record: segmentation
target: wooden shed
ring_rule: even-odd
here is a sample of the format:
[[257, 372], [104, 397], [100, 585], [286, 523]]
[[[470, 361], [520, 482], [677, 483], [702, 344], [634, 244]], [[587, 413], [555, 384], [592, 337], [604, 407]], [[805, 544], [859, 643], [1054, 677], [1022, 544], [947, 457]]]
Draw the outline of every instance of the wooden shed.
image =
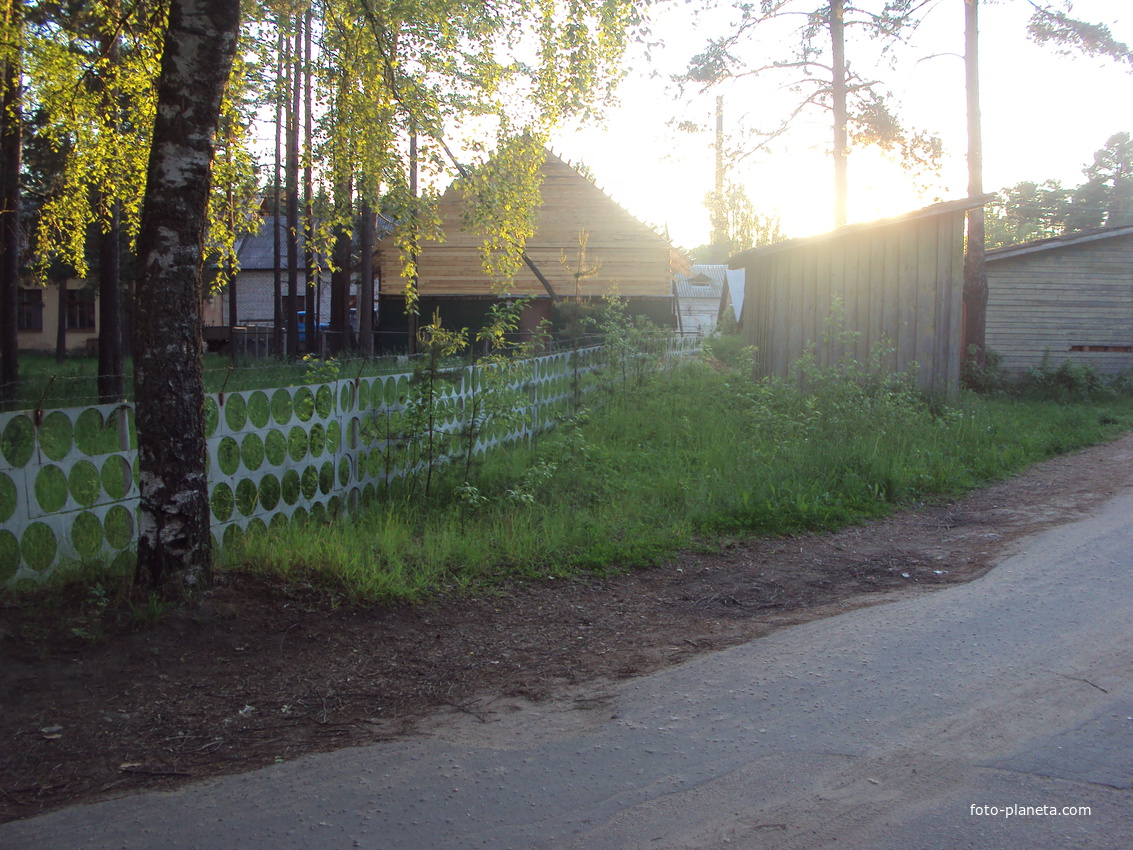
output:
[[[541, 170], [541, 197], [536, 230], [525, 246], [530, 265], [521, 268], [507, 294], [514, 296], [530, 296], [535, 299], [524, 318], [524, 329], [535, 327], [542, 318], [550, 318], [552, 302], [576, 296], [576, 282], [567, 266], [578, 263], [580, 233], [586, 233], [586, 263], [599, 266], [596, 273], [578, 281], [578, 295], [595, 299], [615, 291], [627, 301], [630, 312], [669, 326], [674, 324], [672, 285], [676, 275], [689, 269], [688, 261], [662, 236], [630, 214], [581, 173], [553, 153], [547, 152]], [[441, 197], [439, 210], [443, 240], [422, 243], [418, 265], [419, 315], [426, 320], [438, 311], [444, 324], [455, 327], [479, 328], [491, 304], [501, 297], [482, 268], [479, 250], [483, 236], [466, 226], [463, 214], [465, 200], [456, 182]], [[378, 270], [380, 282], [379, 322], [384, 344], [408, 334], [409, 321], [406, 315], [399, 251], [379, 249]]]
[[1016, 375], [1039, 364], [1047, 353], [1052, 366], [1068, 361], [1091, 366], [1103, 375], [1133, 369], [1133, 225], [1122, 225], [1060, 236], [988, 251], [986, 259], [989, 291], [986, 331], [987, 345], [1002, 356], [1002, 368]]
[[925, 390], [950, 394], [958, 389], [961, 356], [963, 255], [966, 210], [981, 206], [985, 197], [938, 204], [895, 218], [844, 227], [827, 234], [783, 242], [739, 254], [730, 259], [729, 267], [745, 269], [744, 338], [757, 349], [757, 369], [764, 375], [787, 376], [793, 363], [810, 350], [821, 366], [832, 366], [847, 358], [866, 364], [874, 352], [883, 353], [880, 366], [894, 372], [916, 368], [919, 385]]

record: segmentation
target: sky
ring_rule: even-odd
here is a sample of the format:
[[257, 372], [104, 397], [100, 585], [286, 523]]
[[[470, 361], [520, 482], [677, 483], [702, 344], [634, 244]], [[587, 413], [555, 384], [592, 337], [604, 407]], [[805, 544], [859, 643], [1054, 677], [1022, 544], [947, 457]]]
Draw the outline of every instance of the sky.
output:
[[[639, 45], [628, 56], [629, 73], [619, 88], [619, 105], [607, 113], [604, 123], [564, 129], [553, 137], [552, 148], [570, 162], [587, 164], [602, 188], [638, 218], [669, 234], [675, 244], [689, 249], [709, 241], [709, 220], [703, 201], [714, 182], [713, 132], [685, 133], [668, 126], [673, 118], [714, 125], [715, 94], [724, 94], [725, 135], [735, 135], [738, 125], [776, 123], [790, 97], [775, 84], [752, 82], [682, 100], [669, 81], [713, 37], [725, 33], [734, 14], [726, 9], [697, 18], [692, 10], [705, 4], [664, 0], [654, 7], [653, 40], [660, 41], [647, 58]], [[1026, 180], [1057, 179], [1072, 187], [1083, 181], [1082, 170], [1113, 133], [1133, 130], [1133, 75], [1110, 60], [1059, 56], [1051, 46], [1037, 46], [1026, 38], [1027, 0], [1003, 0], [980, 7], [980, 64], [984, 151], [984, 189], [988, 192]], [[856, 148], [849, 157], [849, 221], [873, 221], [967, 194], [962, 0], [938, 0], [893, 66], [877, 73], [894, 95], [897, 113], [911, 127], [941, 136], [945, 157], [939, 173], [915, 177], [878, 152]], [[744, 186], [759, 213], [780, 216], [784, 233], [791, 237], [823, 232], [832, 228], [832, 169], [828, 154], [831, 131], [824, 115], [802, 123], [775, 151], [752, 155], [729, 176]], [[1133, 42], [1133, 10], [1127, 0], [1075, 0], [1072, 14], [1085, 21], [1106, 23], [1119, 41]], [[790, 34], [773, 32], [767, 45], [751, 45], [752, 57], [780, 58]], [[847, 59], [866, 58], [848, 43]]]

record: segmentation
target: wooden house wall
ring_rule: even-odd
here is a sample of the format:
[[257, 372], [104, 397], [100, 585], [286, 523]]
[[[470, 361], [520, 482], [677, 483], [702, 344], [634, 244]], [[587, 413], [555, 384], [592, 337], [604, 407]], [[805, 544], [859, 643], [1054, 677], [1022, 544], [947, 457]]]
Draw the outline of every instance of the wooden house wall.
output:
[[987, 344], [1003, 357], [1002, 368], [1017, 374], [1040, 364], [1046, 352], [1053, 367], [1067, 360], [1092, 366], [1101, 373], [1113, 373], [1133, 368], [1133, 351], [1120, 349], [1133, 349], [1133, 236], [1121, 236], [998, 259], [989, 258], [987, 266], [989, 290], [986, 333]]
[[[787, 376], [793, 363], [811, 350], [822, 367], [834, 366], [847, 357], [866, 364], [873, 353], [884, 352], [879, 365], [890, 371], [904, 371], [916, 365], [920, 386], [927, 390], [951, 393], [958, 387], [961, 347], [963, 211], [953, 211], [856, 230], [753, 256], [746, 262], [745, 340], [756, 347], [757, 366], [764, 375]], [[840, 302], [841, 322], [835, 313]]]
[[[577, 265], [580, 230], [588, 232], [587, 263], [601, 263], [598, 273], [580, 281], [580, 295], [605, 296], [615, 287], [622, 296], [669, 298], [671, 274], [669, 242], [636, 219], [558, 157], [549, 154], [542, 168], [542, 198], [537, 229], [527, 246], [527, 254], [551, 284], [559, 298], [575, 295], [575, 281], [563, 263]], [[482, 296], [492, 294], [492, 281], [483, 273], [479, 250], [483, 238], [477, 233], [467, 230], [462, 214], [463, 197], [454, 185], [441, 198], [439, 213], [445, 238], [443, 242], [423, 242], [418, 268], [418, 289], [421, 296]], [[380, 270], [383, 294], [396, 295], [404, 289], [396, 248], [382, 251]], [[548, 292], [527, 267], [520, 268], [509, 294], [543, 296]]]

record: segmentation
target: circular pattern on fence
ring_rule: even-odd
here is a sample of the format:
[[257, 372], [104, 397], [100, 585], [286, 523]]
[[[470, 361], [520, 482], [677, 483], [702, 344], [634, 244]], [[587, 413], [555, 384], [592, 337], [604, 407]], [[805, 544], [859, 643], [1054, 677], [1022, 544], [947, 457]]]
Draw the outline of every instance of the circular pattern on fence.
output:
[[227, 476], [231, 476], [235, 474], [239, 466], [240, 460], [240, 448], [235, 439], [229, 436], [222, 438], [217, 448], [217, 463], [222, 473]]
[[232, 515], [234, 500], [232, 490], [227, 483], [221, 482], [213, 485], [210, 499], [210, 503], [214, 517], [221, 522], [226, 522]]
[[0, 522], [6, 522], [14, 514], [17, 503], [18, 495], [15, 485], [9, 475], [5, 473], [0, 473]]
[[33, 454], [35, 438], [35, 429], [30, 419], [23, 415], [12, 418], [4, 429], [0, 445], [0, 451], [8, 462], [13, 468], [20, 468], [27, 464]]
[[34, 488], [36, 500], [41, 510], [46, 513], [54, 513], [60, 511], [66, 503], [69, 487], [66, 475], [60, 467], [53, 465], [42, 467], [36, 477]]
[[309, 421], [312, 417], [315, 411], [315, 397], [311, 390], [307, 387], [301, 387], [296, 391], [293, 402], [293, 406], [296, 418], [303, 422]]
[[319, 416], [324, 418], [329, 417], [332, 411], [334, 397], [332, 392], [328, 386], [324, 385], [318, 388], [316, 395], [315, 408]]
[[321, 423], [317, 423], [311, 427], [310, 434], [310, 452], [313, 457], [319, 457], [327, 446], [326, 433], [324, 427]]
[[[391, 480], [415, 471], [425, 450], [407, 431], [415, 417], [406, 416], [405, 406], [415, 387], [409, 373], [268, 390], [253, 390], [205, 396], [205, 417], [212, 462], [209, 501], [218, 537], [225, 542], [290, 520], [324, 522], [342, 512], [382, 497]], [[0, 438], [0, 455], [14, 470], [34, 464], [27, 476], [32, 492], [24, 495], [22, 475], [0, 470], [0, 553], [0, 579], [17, 573], [20, 562], [43, 572], [60, 556], [109, 557], [125, 562], [136, 527], [137, 457], [126, 454], [137, 442], [130, 428], [130, 407], [108, 405], [46, 414], [38, 428], [27, 414], [6, 414]], [[541, 358], [529, 367], [505, 370], [481, 366], [450, 369], [437, 387], [433, 456], [446, 460], [522, 436], [531, 428], [542, 428], [573, 407], [575, 396], [596, 386], [594, 366], [606, 363], [586, 352]], [[490, 415], [493, 404], [516, 404], [510, 415]], [[493, 393], [474, 400], [473, 393]]]
[[103, 531], [101, 522], [94, 513], [86, 511], [79, 514], [75, 519], [72, 525], [71, 532], [72, 545], [79, 556], [83, 558], [94, 558], [102, 548], [103, 538]]
[[281, 487], [279, 479], [274, 475], [269, 473], [261, 480], [259, 488], [259, 502], [261, 507], [265, 510], [274, 510], [279, 502], [281, 494]]
[[85, 507], [90, 507], [98, 501], [102, 489], [100, 473], [91, 461], [83, 459], [73, 465], [69, 478], [69, 487], [72, 498], [79, 504]]
[[130, 544], [134, 534], [134, 522], [132, 512], [122, 505], [114, 505], [107, 511], [104, 527], [106, 538], [110, 546], [116, 549], [124, 549]]
[[308, 450], [308, 436], [306, 431], [300, 426], [296, 425], [291, 428], [288, 438], [288, 455], [292, 462], [298, 463], [305, 458]]
[[62, 411], [53, 411], [44, 418], [39, 430], [39, 443], [41, 451], [50, 459], [56, 461], [62, 460], [70, 451], [73, 437], [73, 428], [70, 418]]
[[258, 470], [262, 464], [265, 457], [265, 450], [264, 443], [259, 434], [253, 432], [245, 435], [241, 443], [241, 461], [246, 468], [253, 471]]
[[212, 437], [215, 433], [219, 422], [219, 410], [217, 402], [210, 394], [205, 400], [205, 430], [206, 438]]
[[288, 469], [283, 475], [281, 482], [281, 493], [283, 500], [287, 505], [292, 506], [298, 502], [300, 490], [300, 486], [299, 473], [294, 469]]
[[132, 477], [130, 465], [126, 458], [120, 455], [112, 455], [103, 462], [101, 477], [102, 486], [109, 498], [116, 501], [124, 499], [132, 486]]
[[57, 541], [55, 533], [49, 526], [42, 522], [33, 522], [25, 529], [20, 542], [20, 550], [24, 561], [34, 570], [38, 572], [43, 572], [51, 566], [55, 559], [57, 548]]
[[316, 502], [310, 506], [309, 521], [315, 524], [321, 525], [326, 524], [327, 519], [326, 506], [321, 502]]
[[262, 429], [267, 426], [271, 418], [271, 407], [266, 393], [262, 391], [256, 391], [251, 394], [248, 400], [248, 419], [255, 428]]
[[224, 404], [225, 418], [226, 424], [231, 431], [238, 432], [243, 429], [247, 420], [247, 405], [243, 397], [238, 394], [233, 394], [226, 397]]
[[292, 400], [291, 395], [287, 389], [278, 389], [273, 394], [271, 400], [271, 409], [272, 417], [278, 425], [284, 426], [288, 424], [292, 417]]
[[20, 559], [20, 550], [19, 543], [15, 535], [7, 530], [0, 530], [0, 581], [6, 581], [12, 578], [18, 570]]
[[282, 431], [276, 430], [270, 430], [265, 439], [265, 455], [268, 463], [274, 466], [282, 466], [287, 455], [287, 440]]

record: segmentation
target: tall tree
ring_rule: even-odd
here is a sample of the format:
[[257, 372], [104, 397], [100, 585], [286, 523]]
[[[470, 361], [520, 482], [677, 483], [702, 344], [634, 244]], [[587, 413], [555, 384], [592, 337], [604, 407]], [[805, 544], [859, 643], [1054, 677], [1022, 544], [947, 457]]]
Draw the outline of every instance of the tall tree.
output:
[[200, 330], [203, 252], [214, 144], [223, 93], [236, 52], [240, 18], [240, 0], [171, 0], [157, 85], [157, 104], [138, 244], [137, 321], [134, 350], [140, 499], [137, 580], [170, 593], [187, 593], [208, 583], [211, 577], [211, 546], [204, 423], [203, 346]]
[[1078, 231], [1133, 223], [1133, 140], [1127, 131], [1111, 135], [1104, 147], [1095, 152], [1092, 162], [1083, 169], [1085, 180], [1075, 188], [1063, 187], [1059, 181], [1048, 180], [1040, 184], [1028, 180], [1000, 190], [988, 205], [986, 244], [989, 248], [1021, 243]]
[[[778, 124], [754, 130], [736, 154], [742, 158], [764, 149], [791, 130], [799, 120], [814, 110], [828, 110], [831, 116], [834, 225], [845, 224], [847, 215], [849, 154], [854, 145], [871, 145], [899, 153], [905, 163], [934, 166], [940, 155], [940, 141], [934, 137], [905, 129], [889, 107], [890, 97], [880, 80], [858, 74], [847, 59], [846, 30], [857, 30], [885, 46], [902, 38], [906, 28], [913, 26], [922, 3], [917, 0], [886, 0], [878, 12], [841, 0], [825, 0], [817, 5], [813, 0], [763, 0], [759, 4], [740, 2], [734, 4], [740, 20], [727, 35], [711, 41], [705, 50], [691, 59], [688, 69], [675, 79], [682, 85], [696, 84], [704, 90], [727, 81], [776, 77], [801, 98]], [[772, 27], [793, 19], [801, 20], [793, 53], [769, 62], [762, 53], [751, 63], [747, 43]]]
[[1075, 190], [1066, 224], [1068, 230], [1082, 230], [1105, 226], [1113, 226], [1133, 223], [1133, 139], [1128, 132], [1121, 132], [1109, 137], [1105, 146], [1094, 154], [1094, 160], [1084, 171], [1087, 180]]
[[[968, 210], [964, 262], [963, 303], [963, 350], [982, 367], [986, 361], [985, 339], [986, 309], [988, 295], [985, 256], [985, 219], [983, 206]], [[978, 18], [978, 0], [964, 0], [965, 70], [968, 150], [968, 197], [975, 198], [983, 195], [983, 173], [982, 126], [979, 85]]]
[[[287, 351], [289, 356], [296, 357], [300, 349], [299, 318], [299, 210], [299, 155], [300, 117], [302, 37], [302, 17], [295, 15], [296, 29], [289, 43], [290, 61], [286, 63], [289, 94], [287, 99], [286, 116], [286, 146], [285, 168], [287, 239], [287, 294], [285, 314]], [[312, 340], [312, 316], [306, 316], [306, 330], [308, 342]]]
[[[1111, 58], [1133, 70], [1133, 53], [1127, 45], [1116, 40], [1107, 26], [1085, 22], [1069, 16], [1070, 2], [1064, 0], [1061, 8], [1028, 0], [1033, 8], [1027, 34], [1038, 43], [1052, 45], [1064, 55], [1081, 54]], [[985, 362], [986, 307], [988, 295], [985, 260], [985, 215], [982, 207], [968, 212], [964, 270], [964, 349], [982, 366]], [[982, 139], [979, 97], [978, 0], [964, 0], [965, 24], [965, 73], [967, 97], [968, 137], [969, 198], [983, 195], [982, 170]]]
[[19, 386], [17, 305], [21, 248], [20, 187], [22, 129], [22, 64], [23, 16], [22, 0], [5, 0], [0, 61], [0, 191], [0, 398], [6, 401], [16, 398]]
[[1057, 180], [1048, 180], [1040, 184], [1027, 180], [998, 191], [995, 198], [986, 206], [985, 225], [985, 244], [988, 249], [1013, 244], [1018, 244], [1059, 235], [1064, 231], [1067, 218], [1071, 211], [1071, 200], [1072, 190], [1067, 190]]
[[[100, 403], [113, 403], [125, 399], [124, 366], [125, 357], [122, 322], [123, 308], [120, 255], [121, 207], [119, 200], [107, 192], [99, 191], [94, 205], [102, 211], [100, 232], [97, 239], [98, 247], [99, 332], [98, 339], [98, 393]], [[120, 61], [120, 41], [118, 24], [122, 16], [118, 0], [108, 0], [106, 7], [107, 20], [99, 39], [99, 49], [105, 60], [103, 67], [105, 74], [91, 78], [102, 99], [102, 118], [108, 134], [119, 136], [119, 89], [116, 78]]]
[[93, 0], [87, 3], [35, 4], [27, 40], [28, 76], [31, 93], [44, 119], [44, 132], [65, 155], [60, 172], [60, 188], [48, 198], [40, 214], [41, 245], [51, 249], [37, 251], [36, 264], [42, 273], [57, 259], [73, 267], [78, 276], [88, 276], [87, 257], [96, 257], [99, 304], [99, 397], [104, 403], [123, 399], [128, 297], [122, 279], [122, 249], [136, 238], [153, 110], [153, 74], [159, 48], [158, 23], [136, 3], [123, 9], [119, 0]]

